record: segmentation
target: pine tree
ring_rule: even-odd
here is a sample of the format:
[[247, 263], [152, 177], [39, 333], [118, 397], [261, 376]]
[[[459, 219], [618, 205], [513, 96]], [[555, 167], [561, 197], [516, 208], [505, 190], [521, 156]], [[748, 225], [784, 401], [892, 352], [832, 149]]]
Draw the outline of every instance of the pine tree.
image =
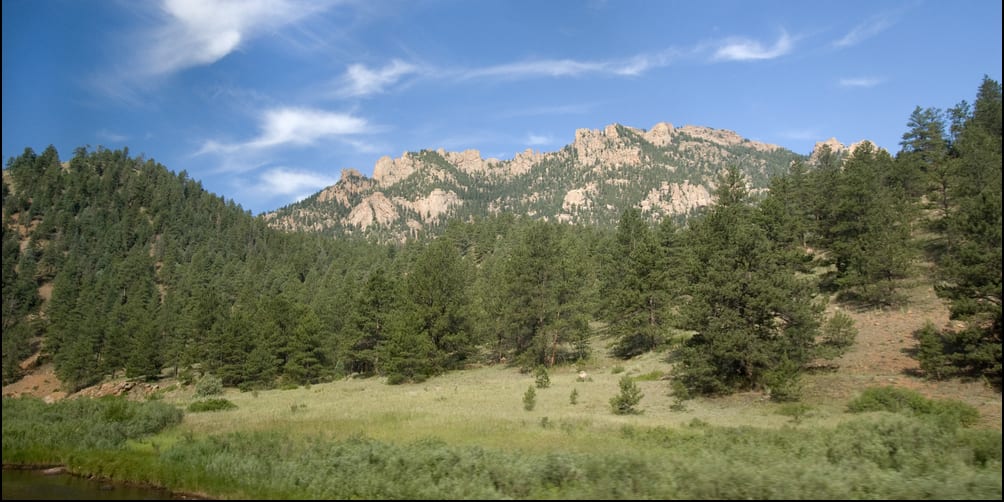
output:
[[790, 257], [769, 240], [764, 229], [757, 225], [744, 179], [736, 168], [730, 168], [720, 181], [715, 194], [716, 201], [709, 214], [693, 226], [689, 239], [686, 276], [690, 284], [686, 291], [691, 299], [682, 307], [683, 327], [697, 332], [674, 354], [677, 391], [682, 395], [727, 393], [742, 389], [779, 387], [798, 375], [779, 371], [792, 365], [799, 369], [814, 356], [814, 340], [819, 331], [821, 308], [813, 299], [814, 285], [796, 276]]
[[950, 354], [953, 363], [961, 372], [984, 376], [1000, 385], [1002, 370], [1001, 332], [1002, 258], [1002, 111], [1002, 95], [1000, 83], [984, 77], [971, 114], [959, 119], [957, 140], [954, 145], [956, 169], [949, 192], [953, 204], [946, 219], [948, 249], [938, 265], [942, 281], [938, 288], [938, 294], [951, 300], [951, 317], [964, 321], [967, 326], [958, 332], [946, 332], [938, 345]]
[[520, 359], [524, 366], [531, 367], [541, 364], [552, 367], [560, 358], [578, 359], [583, 349], [571, 346], [573, 341], [582, 342], [582, 334], [588, 331], [584, 295], [590, 281], [586, 260], [582, 256], [582, 252], [567, 236], [564, 226], [530, 221], [522, 228], [516, 246], [506, 258], [501, 271], [504, 305], [501, 337], [506, 351]]
[[909, 275], [915, 254], [911, 231], [915, 213], [912, 203], [902, 189], [888, 176], [895, 161], [883, 150], [877, 150], [870, 142], [865, 142], [854, 150], [846, 162], [835, 195], [834, 221], [830, 231], [830, 248], [837, 266], [835, 283], [849, 296], [869, 304], [889, 305], [901, 301], [897, 293], [897, 280]]
[[611, 351], [618, 357], [629, 358], [653, 349], [664, 339], [669, 313], [669, 302], [672, 295], [672, 285], [669, 279], [671, 273], [667, 250], [662, 247], [648, 225], [642, 220], [640, 210], [628, 208], [622, 215], [610, 252], [606, 260], [603, 293], [610, 333], [617, 339]]

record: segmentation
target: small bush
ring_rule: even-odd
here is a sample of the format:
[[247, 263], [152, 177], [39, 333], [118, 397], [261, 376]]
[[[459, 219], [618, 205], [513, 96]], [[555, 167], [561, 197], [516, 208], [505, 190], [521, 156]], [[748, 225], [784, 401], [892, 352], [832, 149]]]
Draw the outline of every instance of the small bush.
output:
[[803, 403], [787, 403], [780, 407], [777, 412], [780, 415], [790, 417], [795, 424], [801, 423], [802, 418], [804, 418], [812, 408], [808, 405]]
[[952, 365], [950, 356], [946, 353], [946, 349], [942, 334], [931, 321], [927, 321], [921, 329], [913, 333], [919, 344], [917, 356], [921, 369], [928, 379], [940, 380], [954, 375], [956, 371]]
[[238, 407], [228, 399], [216, 398], [214, 399], [207, 399], [193, 402], [187, 408], [189, 412], [205, 412], [222, 411], [234, 409]]
[[550, 381], [548, 372], [546, 368], [542, 364], [534, 369], [535, 383], [536, 387], [542, 389], [550, 387]]
[[531, 385], [524, 394], [523, 399], [523, 403], [525, 411], [531, 411], [535, 408], [536, 402], [536, 393], [535, 389]]
[[800, 397], [802, 392], [801, 367], [797, 364], [789, 360], [784, 360], [768, 371], [764, 376], [764, 382], [769, 393], [771, 400], [778, 402], [790, 402], [797, 401]]
[[635, 407], [640, 401], [643, 395], [631, 377], [626, 375], [621, 378], [619, 383], [620, 387], [620, 394], [610, 399], [610, 403], [613, 413], [620, 415], [641, 413]]
[[210, 374], [205, 374], [196, 384], [195, 395], [198, 397], [205, 397], [219, 395], [223, 395], [223, 387], [222, 380], [217, 376]]
[[572, 392], [571, 392], [569, 397], [569, 401], [571, 405], [575, 405], [577, 404], [578, 394], [579, 396], [577, 389], [573, 388]]
[[844, 354], [854, 344], [858, 331], [854, 325], [854, 321], [850, 316], [843, 312], [838, 311], [829, 319], [826, 322], [822, 328], [822, 336], [817, 350], [820, 358], [827, 359], [834, 359]]
[[977, 422], [979, 418], [979, 412], [973, 407], [960, 401], [952, 400], [934, 400], [926, 398], [917, 392], [911, 390], [892, 387], [875, 387], [867, 389], [857, 398], [847, 405], [850, 412], [886, 411], [916, 416], [934, 421], [940, 425], [951, 427], [968, 426]]

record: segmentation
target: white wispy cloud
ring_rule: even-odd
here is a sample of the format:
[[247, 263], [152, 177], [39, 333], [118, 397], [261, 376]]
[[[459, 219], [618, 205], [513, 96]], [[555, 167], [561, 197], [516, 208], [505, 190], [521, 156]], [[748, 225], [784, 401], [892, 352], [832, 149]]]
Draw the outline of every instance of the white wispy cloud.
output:
[[382, 68], [371, 69], [361, 64], [354, 64], [349, 66], [344, 76], [339, 79], [337, 94], [342, 96], [359, 97], [383, 92], [386, 88], [396, 83], [403, 77], [409, 74], [421, 72], [419, 66], [395, 59]]
[[883, 13], [874, 16], [852, 28], [845, 36], [833, 42], [834, 47], [844, 48], [855, 45], [884, 31], [895, 23], [897, 15], [893, 13]]
[[206, 141], [196, 155], [211, 153], [228, 153], [245, 149], [261, 149], [293, 145], [298, 146], [309, 145], [322, 138], [333, 138], [371, 132], [372, 128], [365, 119], [348, 114], [307, 108], [284, 107], [267, 110], [261, 114], [259, 127], [260, 133], [254, 138], [244, 142], [228, 143], [211, 140]]
[[554, 139], [552, 136], [529, 133], [525, 139], [525, 143], [530, 146], [538, 146], [549, 145], [554, 143]]
[[638, 76], [652, 69], [670, 65], [677, 54], [672, 48], [661, 52], [649, 54], [641, 54], [621, 59], [590, 61], [571, 59], [546, 59], [522, 61], [454, 71], [448, 73], [463, 78], [507, 78], [512, 79], [546, 77], [574, 77], [589, 74], [624, 76]]
[[329, 0], [313, 1], [291, 0], [164, 0], [160, 8], [162, 22], [140, 46], [141, 53], [139, 59], [148, 75], [164, 75], [195, 66], [212, 64], [236, 50], [243, 44], [261, 34], [296, 22], [317, 12], [327, 9], [333, 2]]
[[248, 146], [259, 148], [270, 147], [286, 144], [304, 145], [312, 143], [320, 138], [365, 133], [369, 127], [365, 119], [346, 114], [313, 109], [288, 107], [266, 111], [263, 117], [261, 126], [262, 132], [258, 137], [248, 143]]
[[856, 77], [852, 78], [843, 78], [838, 81], [838, 85], [842, 87], [863, 88], [873, 87], [882, 83], [883, 79], [871, 77]]
[[296, 200], [300, 200], [328, 186], [335, 184], [338, 180], [334, 177], [315, 172], [284, 167], [275, 167], [267, 170], [259, 175], [257, 189], [262, 192], [285, 197], [294, 196]]
[[787, 54], [793, 49], [794, 43], [792, 39], [785, 31], [772, 46], [766, 46], [759, 41], [743, 38], [730, 38], [723, 41], [713, 54], [712, 59], [718, 61], [744, 61], [773, 59]]

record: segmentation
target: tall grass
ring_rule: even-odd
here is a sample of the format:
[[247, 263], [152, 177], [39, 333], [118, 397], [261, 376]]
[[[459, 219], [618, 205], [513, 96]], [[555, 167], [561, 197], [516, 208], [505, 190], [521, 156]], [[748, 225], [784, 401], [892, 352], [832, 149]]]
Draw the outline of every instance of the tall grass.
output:
[[88, 450], [114, 449], [123, 446], [127, 440], [155, 433], [181, 421], [183, 413], [174, 406], [157, 401], [133, 402], [120, 398], [109, 397], [100, 399], [71, 399], [49, 404], [34, 398], [2, 398], [2, 447], [4, 463], [55, 461], [60, 452]]
[[433, 438], [399, 445], [359, 436], [338, 440], [319, 437], [298, 439], [281, 432], [234, 433], [178, 443], [160, 455], [161, 464], [187, 467], [166, 482], [188, 486], [211, 478], [222, 495], [263, 498], [382, 498], [405, 499], [585, 498], [602, 499], [643, 498], [738, 499], [742, 498], [835, 499], [862, 498], [1001, 498], [1000, 432], [959, 430], [951, 435], [930, 422], [899, 416], [855, 419], [830, 430], [727, 428], [702, 425], [677, 429], [625, 427], [619, 435], [623, 449], [603, 455], [565, 452], [532, 453], [453, 445]]

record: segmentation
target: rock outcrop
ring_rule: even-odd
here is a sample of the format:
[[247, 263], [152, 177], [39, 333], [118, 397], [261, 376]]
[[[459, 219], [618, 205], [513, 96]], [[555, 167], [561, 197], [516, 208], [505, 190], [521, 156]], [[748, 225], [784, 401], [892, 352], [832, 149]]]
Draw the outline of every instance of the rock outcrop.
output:
[[577, 129], [572, 143], [555, 152], [541, 152], [528, 149], [507, 160], [483, 158], [477, 149], [452, 152], [441, 149], [403, 153], [399, 158], [383, 157], [375, 163], [371, 179], [354, 169], [343, 169], [341, 181], [316, 195], [265, 216], [271, 226], [286, 230], [302, 230], [331, 233], [335, 235], [378, 232], [382, 238], [397, 240], [413, 237], [438, 227], [449, 218], [467, 219], [508, 212], [569, 223], [616, 224], [624, 207], [637, 207], [654, 220], [670, 216], [687, 215], [712, 203], [713, 186], [721, 170], [740, 161], [755, 193], [765, 188], [770, 175], [785, 170], [793, 159], [804, 157], [775, 146], [745, 139], [733, 131], [688, 125], [680, 127], [661, 121], [648, 130], [613, 124], [600, 129]]

